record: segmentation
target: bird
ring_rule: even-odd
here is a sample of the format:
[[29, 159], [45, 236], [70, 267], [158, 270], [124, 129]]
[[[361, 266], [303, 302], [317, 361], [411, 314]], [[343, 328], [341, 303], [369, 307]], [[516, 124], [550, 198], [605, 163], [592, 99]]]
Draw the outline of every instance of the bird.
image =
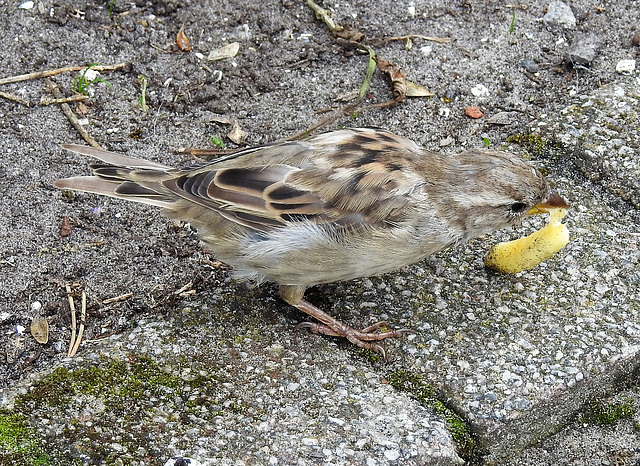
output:
[[378, 275], [418, 262], [444, 249], [522, 222], [527, 215], [567, 206], [566, 201], [550, 188], [550, 184], [530, 162], [512, 153], [481, 148], [450, 154], [427, 150], [408, 138], [378, 128], [350, 128], [327, 132], [303, 140], [280, 142], [242, 149], [216, 159], [177, 168], [84, 145], [62, 144], [63, 149], [99, 160], [89, 165], [93, 175], [60, 179], [54, 182], [56, 188], [89, 192], [160, 207], [168, 218], [188, 222], [195, 228], [201, 241], [218, 259], [232, 267], [234, 277], [258, 285], [269, 281], [278, 284], [280, 298], [314, 319], [297, 325], [315, 333], [344, 338], [356, 346], [386, 355], [380, 341], [406, 335], [410, 329], [390, 329], [381, 321], [360, 330], [345, 324], [304, 299], [305, 290], [312, 286]]

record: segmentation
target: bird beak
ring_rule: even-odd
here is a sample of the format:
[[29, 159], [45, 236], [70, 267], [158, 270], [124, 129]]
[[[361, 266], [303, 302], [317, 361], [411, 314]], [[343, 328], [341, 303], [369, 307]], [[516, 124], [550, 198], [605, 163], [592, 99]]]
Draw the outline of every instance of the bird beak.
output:
[[560, 208], [565, 209], [569, 208], [569, 206], [565, 200], [555, 192], [551, 192], [549, 196], [546, 201], [535, 206], [531, 208], [528, 212], [529, 216], [530, 215], [545, 213], [549, 213], [551, 209], [556, 209]]

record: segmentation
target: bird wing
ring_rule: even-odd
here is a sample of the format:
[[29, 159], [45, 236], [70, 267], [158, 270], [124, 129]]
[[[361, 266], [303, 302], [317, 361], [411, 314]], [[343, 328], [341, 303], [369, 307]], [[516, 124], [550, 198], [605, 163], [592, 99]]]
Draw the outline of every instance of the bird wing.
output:
[[249, 149], [196, 168], [186, 169], [162, 183], [168, 190], [182, 198], [215, 210], [229, 219], [254, 229], [264, 231], [292, 222], [309, 221], [316, 223], [332, 223], [345, 226], [364, 225], [387, 225], [401, 221], [421, 195], [424, 179], [413, 170], [412, 161], [417, 155], [403, 150], [407, 141], [384, 131], [398, 140], [384, 142], [376, 130], [351, 130], [331, 133], [330, 141], [325, 134], [300, 143], [292, 142]]

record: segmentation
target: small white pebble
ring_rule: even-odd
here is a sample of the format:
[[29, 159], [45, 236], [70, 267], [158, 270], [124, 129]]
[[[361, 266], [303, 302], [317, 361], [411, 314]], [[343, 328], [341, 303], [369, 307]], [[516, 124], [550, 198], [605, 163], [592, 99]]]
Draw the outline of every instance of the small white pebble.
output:
[[616, 65], [616, 72], [620, 73], [621, 74], [629, 75], [630, 74], [635, 70], [636, 64], [635, 60], [631, 59], [623, 59], [625, 60], [620, 60]]
[[33, 1], [29, 0], [19, 5], [19, 9], [23, 9], [28, 10], [32, 9], [34, 6], [35, 5]]
[[394, 450], [386, 450], [384, 453], [385, 457], [390, 461], [394, 461], [398, 459], [400, 457], [400, 453], [398, 450], [392, 449]]
[[355, 448], [361, 449], [367, 444], [369, 440], [367, 438], [363, 438], [358, 440], [357, 439], [355, 446], [357, 447]]
[[471, 92], [474, 96], [478, 97], [483, 96], [489, 96], [490, 94], [489, 89], [485, 86], [482, 84], [477, 84], [477, 85], [472, 88], [471, 87]]
[[451, 110], [449, 108], [445, 107], [440, 107], [438, 111], [439, 116], [446, 118], [448, 118], [450, 115]]
[[425, 56], [425, 57], [431, 54], [433, 49], [431, 46], [424, 46], [419, 49], [423, 56]]
[[471, 366], [469, 362], [465, 360], [460, 360], [456, 362], [458, 363], [457, 364], [461, 369], [466, 370], [470, 369]]
[[33, 301], [30, 306], [32, 311], [37, 312], [41, 311], [42, 305], [39, 301]]

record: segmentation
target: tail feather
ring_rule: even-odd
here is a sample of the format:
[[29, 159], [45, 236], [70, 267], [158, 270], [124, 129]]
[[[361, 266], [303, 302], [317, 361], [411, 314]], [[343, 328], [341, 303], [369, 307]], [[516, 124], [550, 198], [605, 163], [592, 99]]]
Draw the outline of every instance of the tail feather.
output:
[[[115, 182], [106, 180], [96, 176], [80, 176], [69, 178], [56, 180], [53, 184], [57, 189], [67, 189], [98, 194], [160, 207], [170, 209], [174, 206], [174, 200], [156, 192], [142, 187], [133, 182]], [[126, 183], [127, 185], [134, 185], [138, 188], [134, 189], [130, 186], [126, 187], [121, 191], [119, 188]]]
[[61, 147], [72, 152], [88, 156], [93, 157], [106, 163], [112, 165], [134, 168], [140, 168], [166, 170], [171, 168], [171, 167], [146, 160], [128, 156], [84, 145], [74, 144], [62, 144]]
[[53, 183], [56, 188], [88, 192], [170, 209], [175, 208], [175, 196], [167, 195], [168, 191], [162, 189], [162, 182], [167, 176], [166, 172], [172, 168], [145, 160], [119, 154], [88, 146], [72, 144], [62, 144], [63, 148], [79, 154], [93, 157], [104, 163], [90, 164], [95, 176], [81, 176], [57, 180]]
[[143, 186], [133, 181], [123, 181], [117, 185], [113, 191], [117, 196], [128, 199], [136, 197], [140, 197], [159, 200], [164, 200], [169, 203], [172, 199], [151, 188]]

